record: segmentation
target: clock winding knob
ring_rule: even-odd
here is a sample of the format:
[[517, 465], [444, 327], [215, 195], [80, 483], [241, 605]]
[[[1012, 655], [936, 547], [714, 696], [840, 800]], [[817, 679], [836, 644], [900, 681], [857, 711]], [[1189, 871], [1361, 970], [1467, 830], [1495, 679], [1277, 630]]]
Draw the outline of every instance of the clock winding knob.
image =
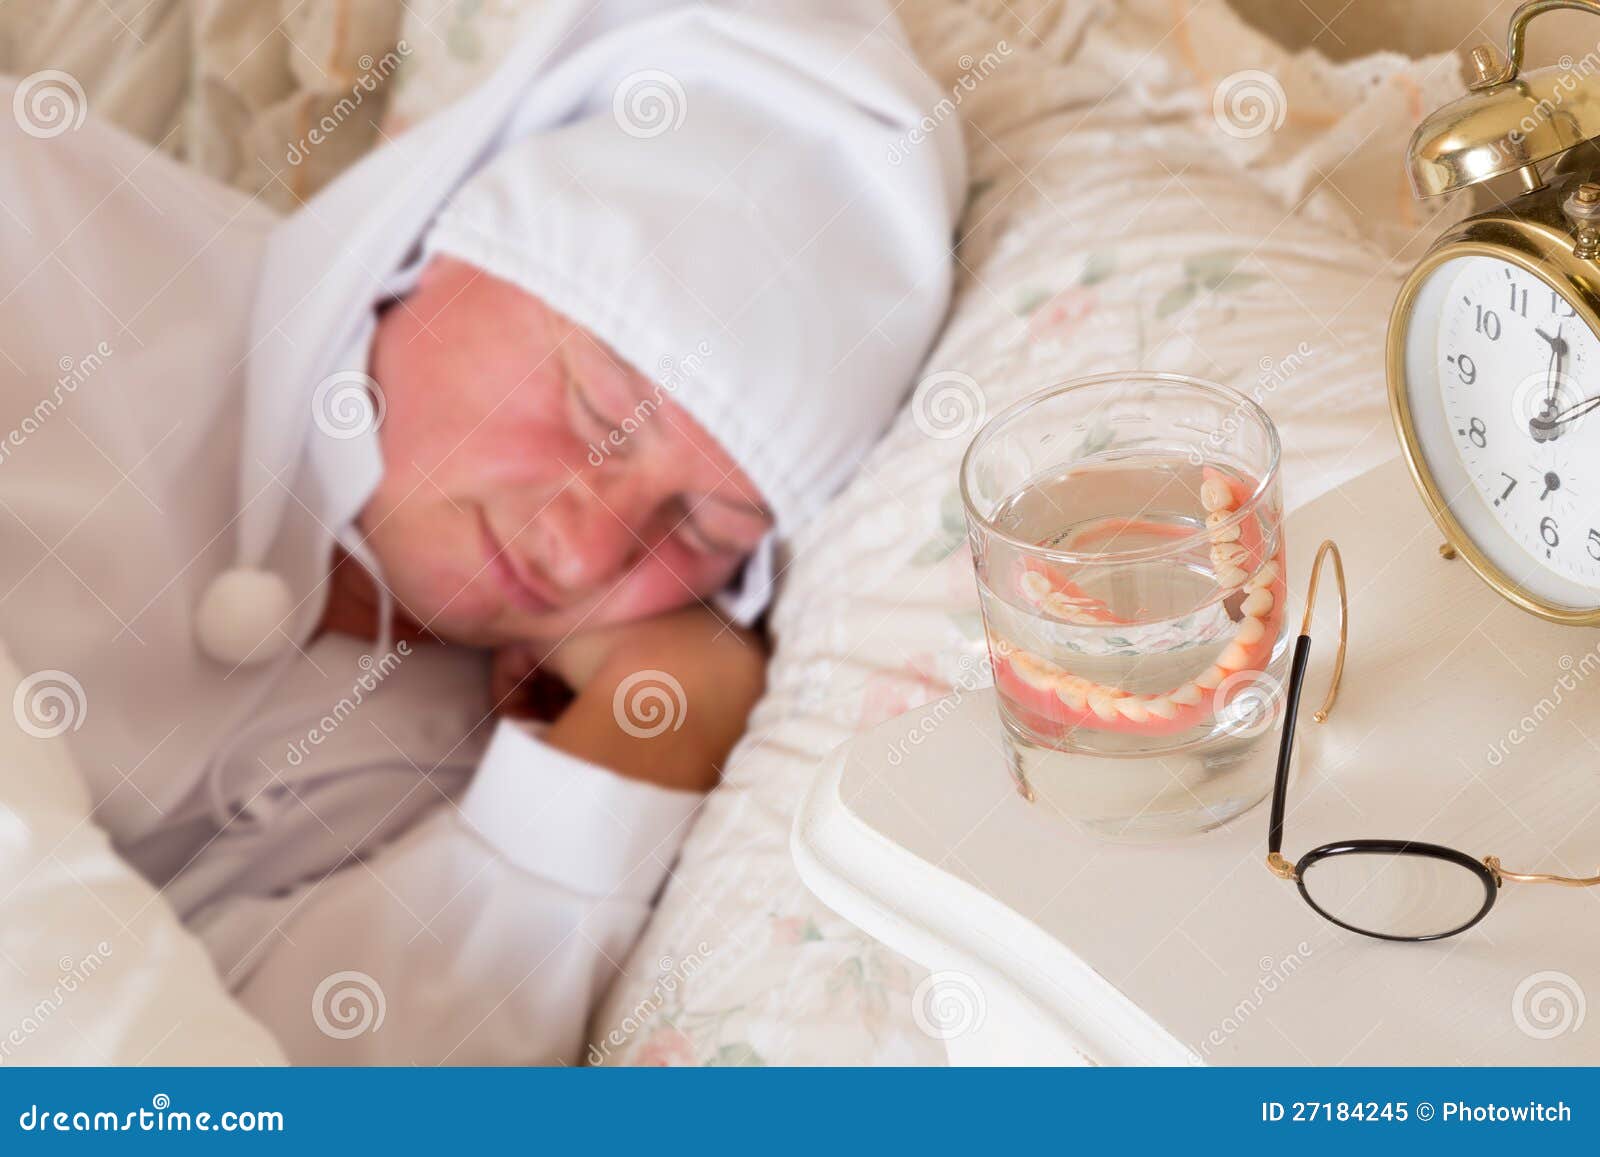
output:
[[1470, 63], [1474, 77], [1468, 87], [1474, 91], [1493, 86], [1501, 81], [1505, 70], [1493, 47], [1488, 44], [1479, 44], [1470, 52]]
[[1580, 259], [1593, 259], [1600, 254], [1600, 183], [1585, 182], [1578, 185], [1563, 201], [1563, 211], [1573, 228], [1574, 235], [1573, 256]]

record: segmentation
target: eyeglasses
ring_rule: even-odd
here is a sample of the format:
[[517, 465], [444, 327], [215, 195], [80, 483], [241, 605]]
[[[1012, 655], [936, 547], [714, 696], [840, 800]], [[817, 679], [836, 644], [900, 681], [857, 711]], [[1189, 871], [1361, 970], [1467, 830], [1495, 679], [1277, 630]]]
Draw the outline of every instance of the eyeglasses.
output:
[[1505, 881], [1585, 887], [1600, 885], [1600, 875], [1585, 878], [1507, 871], [1495, 855], [1477, 859], [1457, 849], [1419, 841], [1367, 839], [1338, 841], [1314, 848], [1292, 864], [1281, 854], [1288, 779], [1298, 711], [1310, 650], [1310, 622], [1323, 563], [1331, 557], [1339, 594], [1339, 645], [1326, 698], [1312, 718], [1325, 723], [1337, 696], [1348, 642], [1348, 602], [1342, 559], [1336, 544], [1328, 539], [1320, 545], [1313, 564], [1301, 629], [1293, 651], [1269, 825], [1267, 866], [1276, 876], [1296, 883], [1303, 898], [1322, 917], [1347, 930], [1383, 940], [1420, 942], [1444, 938], [1464, 932], [1485, 918]]

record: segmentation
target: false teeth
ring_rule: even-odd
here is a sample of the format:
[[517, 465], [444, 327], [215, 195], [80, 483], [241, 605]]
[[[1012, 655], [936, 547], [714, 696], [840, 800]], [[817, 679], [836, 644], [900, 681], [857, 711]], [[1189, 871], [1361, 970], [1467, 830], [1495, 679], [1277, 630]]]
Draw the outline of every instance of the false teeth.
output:
[[1271, 611], [1273, 604], [1273, 597], [1270, 591], [1264, 587], [1256, 587], [1246, 596], [1241, 605], [1241, 609], [1245, 615], [1255, 618], [1261, 618]]
[[1150, 714], [1165, 719], [1170, 720], [1176, 717], [1178, 708], [1171, 698], [1163, 696], [1155, 696], [1146, 700], [1144, 705]]
[[[1179, 720], [1184, 709], [1196, 707], [1232, 676], [1252, 668], [1252, 648], [1267, 638], [1272, 625], [1266, 621], [1276, 602], [1271, 588], [1281, 575], [1280, 563], [1268, 560], [1252, 573], [1248, 569], [1258, 556], [1242, 544], [1243, 527], [1235, 521], [1235, 492], [1225, 479], [1215, 476], [1205, 478], [1200, 490], [1215, 580], [1226, 593], [1244, 592], [1238, 608], [1243, 614], [1217, 660], [1200, 675], [1167, 693], [1145, 696], [1086, 680], [1043, 658], [1013, 647], [1010, 653], [1013, 668], [1020, 681], [1033, 689], [1050, 691], [1068, 710], [1090, 714], [1107, 725], [1123, 721], [1137, 726], [1155, 720]], [[1023, 571], [1017, 583], [1026, 601], [1039, 611], [1063, 621], [1097, 626], [1116, 621], [1103, 601], [1085, 595], [1065, 579], [1055, 583], [1047, 572]]]
[[1233, 497], [1231, 488], [1218, 477], [1210, 477], [1205, 480], [1201, 488], [1200, 497], [1203, 505], [1208, 511], [1215, 512], [1233, 506]]
[[1057, 698], [1065, 705], [1075, 711], [1084, 711], [1087, 706], [1087, 697], [1083, 686], [1078, 680], [1066, 679], [1058, 682], [1054, 688]]
[[1220, 525], [1232, 517], [1233, 512], [1229, 510], [1217, 510], [1207, 515], [1206, 524], [1212, 541], [1218, 543], [1236, 542], [1240, 539], [1242, 532], [1241, 527], [1236, 523], [1225, 527]]
[[1036, 604], [1042, 601], [1053, 593], [1048, 579], [1043, 575], [1034, 571], [1024, 571], [1020, 578], [1019, 584], [1023, 594]]
[[1169, 694], [1169, 698], [1176, 704], [1183, 706], [1190, 706], [1197, 705], [1203, 699], [1203, 693], [1200, 687], [1194, 682], [1186, 682], [1177, 689]]
[[1238, 567], [1229, 565], [1225, 565], [1218, 568], [1216, 572], [1216, 578], [1219, 585], [1226, 589], [1234, 589], [1244, 584], [1248, 576], [1245, 571]]
[[1150, 717], [1145, 701], [1140, 698], [1131, 696], [1118, 699], [1115, 702], [1118, 711], [1131, 721], [1138, 723], [1144, 722]]
[[1238, 568], [1242, 568], [1249, 558], [1249, 552], [1243, 547], [1236, 543], [1223, 543], [1212, 547], [1210, 554], [1213, 564], [1219, 567], [1226, 566]]
[[1095, 715], [1101, 719], [1108, 722], [1117, 718], [1119, 714], [1115, 701], [1106, 688], [1097, 687], [1090, 691], [1087, 697], [1088, 705]]
[[1023, 682], [1036, 690], [1052, 690], [1057, 684], [1061, 675], [1066, 674], [1060, 668], [1026, 651], [1019, 650], [1014, 652], [1011, 658], [1012, 667]]
[[1249, 664], [1249, 655], [1247, 647], [1236, 640], [1227, 647], [1217, 661], [1218, 666], [1228, 670], [1237, 671], [1245, 669]]

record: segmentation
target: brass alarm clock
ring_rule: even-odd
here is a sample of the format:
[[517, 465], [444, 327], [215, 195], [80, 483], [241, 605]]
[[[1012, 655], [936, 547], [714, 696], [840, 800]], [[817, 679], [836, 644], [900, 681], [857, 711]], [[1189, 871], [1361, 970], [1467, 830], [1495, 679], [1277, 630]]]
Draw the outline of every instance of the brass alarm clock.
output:
[[1391, 318], [1386, 349], [1391, 409], [1413, 478], [1446, 540], [1445, 554], [1457, 553], [1499, 593], [1526, 611], [1563, 624], [1600, 625], [1600, 145], [1600, 54], [1532, 71], [1522, 70], [1525, 26], [1540, 13], [1564, 7], [1600, 15], [1600, 4], [1586, 0], [1530, 0], [1512, 14], [1504, 60], [1486, 45], [1472, 52], [1474, 79], [1466, 96], [1434, 112], [1416, 129], [1407, 154], [1409, 174], [1418, 197], [1434, 196], [1504, 176], [1517, 185], [1509, 200], [1456, 224], [1437, 239], [1404, 283]]

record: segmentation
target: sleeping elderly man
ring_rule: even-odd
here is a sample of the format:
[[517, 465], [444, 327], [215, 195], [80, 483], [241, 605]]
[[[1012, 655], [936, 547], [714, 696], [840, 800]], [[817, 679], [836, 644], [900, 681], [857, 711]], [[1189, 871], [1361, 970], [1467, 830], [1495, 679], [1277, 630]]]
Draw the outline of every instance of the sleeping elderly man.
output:
[[[18, 722], [87, 783], [96, 822], [209, 952], [222, 983], [297, 1063], [554, 1063], [581, 1059], [589, 1009], [622, 964], [762, 686], [764, 654], [753, 625], [771, 596], [783, 543], [849, 475], [902, 398], [942, 316], [950, 286], [949, 236], [963, 189], [957, 127], [929, 116], [940, 99], [879, 0], [797, 0], [763, 5], [558, 4], [478, 90], [370, 155], [293, 216], [281, 220], [95, 120], [62, 134], [5, 125], [0, 198], [14, 222], [0, 238], [0, 398], [13, 431], [0, 464], [0, 637], [18, 673]], [[144, 967], [153, 991], [185, 947], [151, 931], [151, 908], [106, 885], [90, 905], [70, 886], [54, 895]], [[27, 726], [28, 693], [44, 678], [66, 688], [71, 726]], [[17, 939], [25, 887], [0, 904], [11, 956], [53, 963], [65, 948]], [[41, 880], [52, 848], [44, 836], [0, 851], [7, 879]], [[637, 120], [628, 93], [645, 81], [667, 102], [664, 118]], [[96, 1025], [109, 1053], [145, 1012], [127, 1008]], [[528, 722], [529, 689], [560, 683], [565, 698]]]

